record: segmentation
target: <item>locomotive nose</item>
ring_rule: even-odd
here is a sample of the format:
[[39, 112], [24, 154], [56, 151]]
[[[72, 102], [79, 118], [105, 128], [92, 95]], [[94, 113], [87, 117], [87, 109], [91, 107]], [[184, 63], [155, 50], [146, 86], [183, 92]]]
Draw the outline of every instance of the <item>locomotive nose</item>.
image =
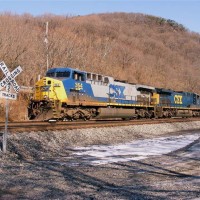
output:
[[37, 82], [35, 90], [35, 94], [36, 98], [38, 101], [45, 100], [49, 100], [51, 91], [52, 81], [50, 79], [46, 78], [43, 78]]
[[63, 81], [47, 77], [44, 77], [36, 83], [35, 92], [35, 100], [38, 101], [53, 101], [58, 100], [62, 101], [64, 98], [65, 102], [67, 99], [67, 95], [62, 82]]

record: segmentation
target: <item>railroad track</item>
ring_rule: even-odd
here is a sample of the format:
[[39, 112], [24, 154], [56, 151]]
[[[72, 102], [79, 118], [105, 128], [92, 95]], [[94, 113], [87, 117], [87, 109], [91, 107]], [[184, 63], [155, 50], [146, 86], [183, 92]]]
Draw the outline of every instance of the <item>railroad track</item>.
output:
[[[81, 129], [87, 128], [108, 127], [125, 126], [134, 125], [153, 124], [166, 123], [185, 122], [196, 121], [200, 121], [200, 118], [173, 118], [169, 119], [146, 119], [125, 121], [119, 120], [99, 120], [83, 121], [63, 122], [45, 122], [31, 121], [13, 122], [9, 122], [8, 127], [8, 131], [11, 133], [24, 132], [37, 131], [60, 130]], [[4, 132], [5, 124], [6, 123], [0, 122], [0, 133]]]

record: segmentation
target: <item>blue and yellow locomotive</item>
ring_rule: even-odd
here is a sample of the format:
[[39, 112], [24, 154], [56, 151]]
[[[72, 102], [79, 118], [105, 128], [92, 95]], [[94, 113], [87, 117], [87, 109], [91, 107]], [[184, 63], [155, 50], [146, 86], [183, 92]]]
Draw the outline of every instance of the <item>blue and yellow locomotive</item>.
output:
[[69, 120], [82, 119], [87, 120], [93, 118], [120, 118], [124, 119], [139, 118], [168, 117], [173, 117], [180, 116], [187, 117], [200, 115], [200, 96], [196, 94], [187, 92], [177, 92], [170, 90], [158, 88], [116, 80], [112, 77], [94, 73], [82, 71], [70, 68], [54, 68], [47, 71], [46, 76], [36, 83], [34, 95], [29, 104], [28, 111], [29, 119], [42, 120], [54, 119], [65, 120]]

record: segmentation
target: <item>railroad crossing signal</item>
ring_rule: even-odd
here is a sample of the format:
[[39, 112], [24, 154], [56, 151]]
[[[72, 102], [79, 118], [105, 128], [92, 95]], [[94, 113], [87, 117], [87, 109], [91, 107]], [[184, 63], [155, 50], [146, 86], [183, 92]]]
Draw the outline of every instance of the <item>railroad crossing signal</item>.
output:
[[[0, 62], [0, 68], [3, 72], [5, 76], [5, 78], [1, 81], [0, 82], [0, 90], [2, 90], [4, 88], [7, 90], [5, 91], [0, 91], [0, 98], [5, 98], [6, 100], [6, 112], [5, 127], [5, 131], [3, 135], [3, 152], [6, 153], [7, 139], [8, 131], [7, 133], [8, 125], [8, 108], [9, 104], [8, 103], [8, 99], [16, 100], [17, 98], [17, 93], [19, 92], [20, 88], [16, 81], [15, 82], [15, 77], [21, 73], [22, 72], [22, 68], [19, 66], [11, 72], [8, 69], [4, 62]], [[11, 87], [11, 85], [15, 92], [16, 93], [10, 93]]]
[[8, 69], [4, 62], [0, 62], [0, 67], [3, 72], [5, 76], [5, 77], [0, 83], [0, 90], [1, 90], [7, 86], [6, 91], [9, 92], [10, 92], [10, 87], [12, 84], [12, 86], [16, 93], [18, 93], [20, 89], [19, 85], [17, 83], [14, 78], [22, 72], [22, 68], [19, 66], [11, 72]]

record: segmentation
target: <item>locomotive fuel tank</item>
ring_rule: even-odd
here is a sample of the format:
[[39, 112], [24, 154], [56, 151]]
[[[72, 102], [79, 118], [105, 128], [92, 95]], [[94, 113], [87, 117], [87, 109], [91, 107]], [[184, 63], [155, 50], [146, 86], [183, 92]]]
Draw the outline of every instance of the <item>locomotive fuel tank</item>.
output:
[[192, 110], [177, 110], [176, 117], [192, 117], [193, 115], [193, 114]]
[[131, 118], [136, 117], [135, 109], [130, 109], [114, 108], [99, 108], [98, 110], [98, 114], [96, 118]]

